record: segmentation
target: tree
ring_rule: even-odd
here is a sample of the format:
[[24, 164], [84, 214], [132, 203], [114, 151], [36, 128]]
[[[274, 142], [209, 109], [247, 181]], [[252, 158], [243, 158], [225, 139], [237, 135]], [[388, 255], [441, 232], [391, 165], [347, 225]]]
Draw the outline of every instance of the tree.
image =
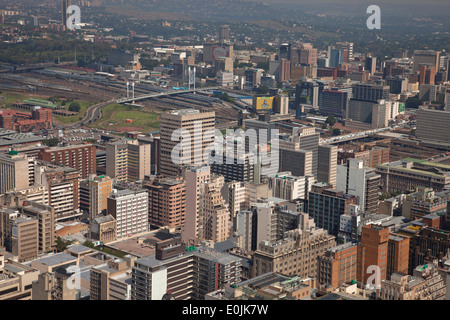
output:
[[406, 99], [405, 103], [405, 107], [408, 108], [417, 108], [424, 102], [416, 96], [415, 97], [411, 97], [407, 99]]
[[329, 115], [326, 120], [325, 123], [329, 125], [330, 127], [334, 126], [335, 122], [336, 124], [336, 119], [333, 115]]
[[81, 108], [80, 104], [77, 102], [72, 102], [69, 106], [69, 111], [76, 112], [80, 112]]
[[332, 132], [333, 136], [336, 136], [341, 135], [341, 130], [337, 128], [334, 128]]
[[55, 137], [56, 138], [52, 138], [45, 140], [42, 141], [42, 144], [46, 145], [50, 147], [57, 146], [59, 142], [59, 139]]

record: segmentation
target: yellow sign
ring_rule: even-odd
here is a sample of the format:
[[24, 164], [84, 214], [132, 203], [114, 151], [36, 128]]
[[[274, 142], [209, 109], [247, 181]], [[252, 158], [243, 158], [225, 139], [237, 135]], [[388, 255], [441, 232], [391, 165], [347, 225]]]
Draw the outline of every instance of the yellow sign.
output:
[[271, 110], [273, 107], [273, 103], [274, 97], [256, 97], [254, 100], [254, 106], [256, 110]]

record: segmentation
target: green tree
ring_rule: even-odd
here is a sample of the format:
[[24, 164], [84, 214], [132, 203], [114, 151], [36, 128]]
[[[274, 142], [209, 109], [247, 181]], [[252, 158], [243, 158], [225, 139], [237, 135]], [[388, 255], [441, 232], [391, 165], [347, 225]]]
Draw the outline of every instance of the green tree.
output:
[[50, 147], [57, 146], [59, 142], [59, 139], [55, 137], [56, 138], [52, 138], [41, 141], [43, 142], [41, 143]]
[[415, 97], [411, 97], [407, 99], [406, 99], [405, 103], [405, 107], [408, 108], [417, 108], [424, 102], [416, 96]]
[[72, 102], [69, 106], [69, 111], [76, 112], [80, 112], [81, 108], [80, 104], [77, 102]]
[[333, 136], [336, 136], [341, 135], [341, 130], [337, 128], [334, 128], [332, 132]]
[[330, 127], [334, 126], [335, 122], [336, 124], [336, 119], [333, 115], [329, 115], [326, 120], [325, 123], [329, 125]]

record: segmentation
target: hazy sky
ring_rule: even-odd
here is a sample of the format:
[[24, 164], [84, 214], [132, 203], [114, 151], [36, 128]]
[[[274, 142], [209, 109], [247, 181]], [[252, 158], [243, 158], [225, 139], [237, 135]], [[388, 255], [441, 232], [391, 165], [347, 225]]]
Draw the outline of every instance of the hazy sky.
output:
[[260, 0], [263, 2], [274, 5], [286, 5], [298, 7], [306, 11], [317, 11], [330, 14], [337, 12], [339, 13], [356, 14], [370, 5], [379, 5], [383, 13], [384, 10], [391, 15], [397, 14], [402, 15], [407, 15], [412, 14], [416, 16], [422, 14], [426, 15], [430, 14], [443, 16], [447, 14], [450, 18], [450, 0]]

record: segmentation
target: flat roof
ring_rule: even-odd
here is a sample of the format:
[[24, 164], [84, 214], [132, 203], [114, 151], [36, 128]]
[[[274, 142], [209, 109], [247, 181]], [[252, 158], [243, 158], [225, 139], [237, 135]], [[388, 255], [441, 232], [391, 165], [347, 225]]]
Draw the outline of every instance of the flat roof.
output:
[[72, 262], [77, 260], [77, 258], [65, 253], [58, 253], [56, 254], [50, 255], [42, 258], [36, 259], [33, 261], [35, 262], [49, 266], [54, 266], [65, 263]]

